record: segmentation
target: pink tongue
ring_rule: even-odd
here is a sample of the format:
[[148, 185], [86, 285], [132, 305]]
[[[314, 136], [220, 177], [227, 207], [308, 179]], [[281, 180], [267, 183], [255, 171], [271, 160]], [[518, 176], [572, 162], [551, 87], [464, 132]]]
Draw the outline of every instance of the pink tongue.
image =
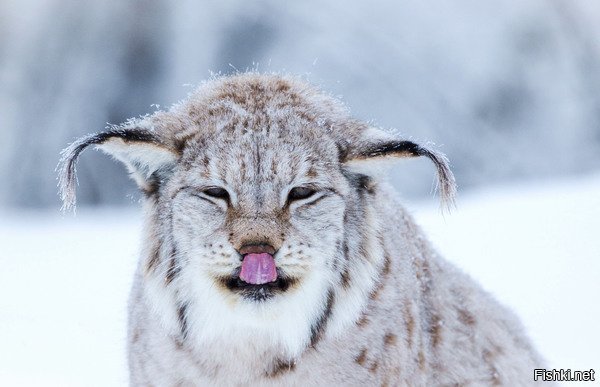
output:
[[240, 278], [247, 283], [258, 285], [275, 281], [277, 278], [276, 268], [273, 256], [267, 253], [252, 253], [245, 255], [243, 260], [240, 274]]

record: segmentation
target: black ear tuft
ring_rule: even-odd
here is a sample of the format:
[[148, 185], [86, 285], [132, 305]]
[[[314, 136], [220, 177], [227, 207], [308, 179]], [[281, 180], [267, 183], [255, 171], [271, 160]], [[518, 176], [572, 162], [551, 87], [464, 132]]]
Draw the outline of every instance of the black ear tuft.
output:
[[450, 169], [448, 160], [444, 154], [414, 142], [405, 140], [383, 139], [365, 143], [349, 153], [345, 162], [351, 163], [380, 158], [385, 157], [417, 157], [424, 156], [430, 159], [434, 164], [437, 171], [438, 181], [437, 188], [440, 193], [442, 203], [448, 209], [453, 207], [455, 203], [456, 185], [454, 175]]
[[144, 181], [156, 171], [165, 165], [175, 161], [175, 153], [164, 146], [159, 137], [151, 131], [141, 128], [122, 128], [118, 127], [106, 131], [85, 136], [75, 141], [61, 152], [62, 157], [57, 168], [59, 174], [58, 178], [59, 193], [63, 203], [62, 210], [68, 210], [75, 207], [76, 199], [76, 164], [79, 156], [88, 146], [93, 145], [99, 146], [103, 150], [126, 164], [139, 186], [144, 189]]

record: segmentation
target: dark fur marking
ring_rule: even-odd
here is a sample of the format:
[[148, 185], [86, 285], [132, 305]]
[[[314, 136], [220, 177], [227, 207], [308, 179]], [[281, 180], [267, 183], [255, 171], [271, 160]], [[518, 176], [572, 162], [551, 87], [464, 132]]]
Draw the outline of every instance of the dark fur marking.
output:
[[341, 274], [341, 287], [347, 290], [350, 286], [350, 277], [349, 268], [346, 266]]
[[[161, 187], [164, 183], [169, 178], [173, 171], [174, 166], [163, 166], [163, 167], [153, 172], [150, 176], [145, 179], [145, 186], [141, 188], [142, 191], [147, 199], [158, 196]], [[141, 171], [143, 171], [145, 166], [141, 165], [136, 165], [136, 168]]]
[[410, 141], [392, 141], [372, 145], [361, 150], [360, 151], [357, 156], [360, 158], [370, 158], [396, 154], [416, 157], [422, 155], [423, 149], [417, 144]]
[[385, 284], [383, 281], [379, 281], [376, 285], [372, 292], [369, 295], [369, 299], [373, 301], [377, 300], [379, 298], [381, 291], [385, 286]]
[[359, 354], [355, 359], [355, 362], [360, 365], [363, 366], [365, 363], [367, 356], [367, 349], [365, 348], [363, 348]]
[[389, 275], [391, 268], [391, 260], [387, 253], [384, 257], [384, 263], [382, 268], [380, 272], [380, 280], [377, 284], [373, 291], [370, 293], [369, 298], [372, 300], [376, 300], [379, 298], [381, 291], [385, 288], [387, 276]]
[[405, 317], [405, 321], [407, 332], [407, 343], [409, 348], [411, 348], [413, 344], [414, 331], [415, 325], [415, 320], [413, 315], [410, 310], [409, 304], [407, 302], [405, 305], [405, 312], [404, 310]]
[[188, 331], [187, 316], [187, 310], [188, 304], [184, 303], [178, 306], [178, 317], [180, 328], [182, 340], [184, 340], [187, 336]]
[[261, 149], [259, 149], [259, 145], [257, 141], [256, 143], [255, 152], [255, 159], [257, 171], [256, 172], [257, 175], [261, 175]]
[[465, 309], [459, 309], [458, 312], [458, 318], [460, 322], [464, 325], [468, 326], [472, 326], [475, 325], [476, 321], [475, 316], [471, 313]]
[[266, 372], [266, 376], [272, 378], [278, 377], [287, 372], [293, 372], [296, 366], [295, 362], [292, 361], [276, 360], [272, 366], [271, 369]]
[[426, 364], [424, 352], [421, 349], [418, 354], [418, 364], [420, 369], [423, 370], [425, 369]]
[[328, 320], [331, 315], [332, 310], [334, 302], [334, 294], [332, 288], [328, 291], [326, 304], [322, 313], [315, 324], [311, 327], [311, 331], [310, 346], [314, 348], [317, 344], [321, 338], [326, 327]]
[[155, 196], [159, 193], [160, 185], [162, 181], [158, 172], [159, 171], [156, 171], [151, 174], [151, 176], [147, 179], [145, 187], [142, 188], [142, 191], [146, 198], [150, 198]]
[[342, 145], [338, 144], [337, 146], [338, 154], [338, 159], [340, 163], [346, 162], [350, 153], [348, 148], [346, 145]]
[[430, 336], [431, 340], [431, 343], [434, 348], [438, 346], [440, 344], [441, 340], [441, 319], [437, 314], [436, 316], [435, 314], [431, 316], [430, 321], [428, 332]]
[[180, 271], [180, 268], [178, 264], [177, 266], [177, 249], [173, 248], [170, 255], [169, 266], [165, 275], [165, 283], [167, 286], [172, 283], [172, 281], [176, 278]]
[[344, 239], [342, 249], [343, 247], [343, 255], [347, 262], [349, 259], [349, 247], [348, 243], [346, 239]]
[[376, 373], [377, 369], [378, 369], [379, 365], [378, 361], [374, 361], [369, 368], [369, 371], [372, 373]]
[[[337, 240], [335, 243], [335, 248], [336, 252], [334, 257], [332, 261], [333, 270], [341, 275], [343, 274], [340, 271], [342, 264], [342, 244], [341, 240]], [[307, 247], [310, 248], [310, 244], [308, 244]], [[328, 260], [328, 264], [330, 263]]]
[[175, 150], [176, 150], [178, 154], [182, 154], [187, 142], [187, 139], [185, 138], [181, 138], [183, 139], [175, 139], [174, 144]]
[[384, 346], [389, 347], [387, 346], [391, 346], [395, 344], [397, 340], [397, 336], [395, 334], [391, 333], [387, 333], [383, 338]]
[[107, 139], [114, 137], [120, 138], [127, 142], [148, 142], [160, 145], [161, 142], [158, 136], [152, 132], [145, 129], [139, 128], [133, 128], [129, 129], [112, 129], [105, 132], [101, 132], [94, 136], [99, 142], [94, 141], [93, 143], [103, 142]]
[[352, 187], [362, 196], [365, 192], [369, 194], [375, 194], [375, 185], [371, 177], [360, 173], [351, 172], [347, 170], [343, 169], [342, 173]]
[[289, 90], [290, 90], [290, 86], [288, 82], [283, 80], [277, 80], [276, 85], [277, 86], [276, 91], [279, 92], [285, 92]]
[[375, 192], [375, 187], [372, 180], [369, 176], [361, 174], [359, 177], [358, 184], [361, 188], [363, 190], [369, 194], [374, 194]]
[[386, 252], [385, 251], [384, 258], [384, 265], [382, 269], [381, 273], [383, 277], [387, 277], [389, 275], [391, 268], [391, 259], [388, 253]]
[[149, 259], [146, 266], [146, 272], [149, 273], [153, 271], [154, 271], [160, 260], [160, 249], [157, 243], [152, 248]]
[[369, 323], [369, 319], [366, 313], [363, 313], [360, 318], [356, 323], [359, 328], [363, 328], [364, 327]]

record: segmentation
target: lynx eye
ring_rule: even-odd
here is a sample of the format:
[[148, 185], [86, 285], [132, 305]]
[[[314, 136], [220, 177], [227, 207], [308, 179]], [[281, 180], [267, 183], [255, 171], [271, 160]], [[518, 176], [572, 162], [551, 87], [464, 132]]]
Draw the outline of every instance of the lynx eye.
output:
[[228, 201], [230, 197], [228, 192], [224, 189], [219, 187], [213, 187], [205, 189], [201, 192], [208, 196], [213, 198], [222, 199]]
[[313, 189], [308, 187], [293, 187], [295, 188], [291, 189], [288, 195], [288, 202], [289, 202], [306, 199], [314, 195], [317, 192]]

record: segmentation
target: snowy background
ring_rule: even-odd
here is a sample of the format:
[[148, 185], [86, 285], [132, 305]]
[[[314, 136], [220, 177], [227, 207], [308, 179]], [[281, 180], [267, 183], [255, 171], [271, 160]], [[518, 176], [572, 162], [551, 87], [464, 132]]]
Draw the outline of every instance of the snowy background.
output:
[[79, 165], [79, 209], [76, 217], [59, 215], [54, 168], [61, 148], [78, 136], [156, 109], [185, 97], [193, 85], [215, 73], [228, 73], [249, 68], [298, 74], [343, 98], [356, 116], [386, 128], [395, 128], [412, 139], [434, 141], [450, 157], [459, 185], [459, 207], [451, 215], [441, 216], [430, 194], [434, 171], [427, 161], [402, 161], [393, 172], [392, 180], [439, 250], [520, 315], [537, 346], [553, 367], [600, 370], [600, 280], [600, 5], [597, 0], [516, 0], [425, 2], [418, 0], [360, 2], [331, 0], [294, 2], [263, 1], [69, 0], [0, 1], [0, 328], [0, 385], [124, 385], [127, 379], [124, 349], [126, 295], [136, 262], [140, 217], [137, 192], [121, 166], [96, 152], [85, 152]]

